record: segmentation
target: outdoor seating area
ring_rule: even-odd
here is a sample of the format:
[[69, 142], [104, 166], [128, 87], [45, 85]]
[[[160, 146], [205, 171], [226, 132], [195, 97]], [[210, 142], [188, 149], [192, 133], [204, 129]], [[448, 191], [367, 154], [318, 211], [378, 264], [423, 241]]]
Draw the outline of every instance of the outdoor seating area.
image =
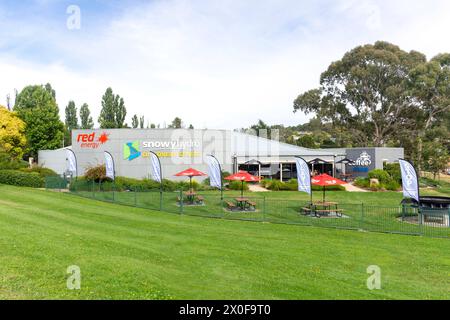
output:
[[197, 194], [196, 192], [192, 191], [188, 191], [183, 194], [183, 199], [180, 198], [182, 197], [178, 197], [178, 202], [180, 205], [182, 201], [183, 205], [204, 205], [204, 200], [205, 200], [203, 196]]
[[248, 198], [244, 197], [236, 197], [238, 198], [234, 198], [235, 202], [227, 201], [225, 201], [226, 209], [230, 211], [256, 211], [256, 206], [257, 206], [256, 202], [252, 201]]
[[338, 202], [322, 201], [318, 201], [316, 202], [312, 202], [309, 206], [301, 208], [301, 212], [305, 215], [307, 215], [319, 218], [323, 217], [327, 217], [342, 218], [344, 210], [338, 208]]

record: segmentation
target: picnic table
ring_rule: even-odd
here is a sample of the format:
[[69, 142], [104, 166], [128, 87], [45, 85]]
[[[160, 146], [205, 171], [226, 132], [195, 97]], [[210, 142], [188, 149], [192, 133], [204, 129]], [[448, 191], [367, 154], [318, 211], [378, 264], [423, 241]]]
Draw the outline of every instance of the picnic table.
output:
[[343, 210], [338, 208], [338, 204], [337, 202], [325, 201], [316, 201], [311, 204], [307, 207], [302, 208], [302, 210], [305, 215], [308, 214], [313, 215], [318, 218], [322, 217], [323, 216], [329, 216], [330, 214], [334, 214], [338, 217], [342, 217]]
[[[203, 204], [204, 200], [204, 198], [193, 191], [188, 191], [184, 193], [184, 197], [183, 202], [185, 202], [192, 205], [195, 204]], [[181, 202], [181, 200], [179, 197], [179, 202]]]
[[239, 197], [235, 198], [235, 203], [233, 203], [229, 201], [226, 202], [228, 209], [232, 211], [255, 211], [256, 207], [256, 203], [245, 197]]

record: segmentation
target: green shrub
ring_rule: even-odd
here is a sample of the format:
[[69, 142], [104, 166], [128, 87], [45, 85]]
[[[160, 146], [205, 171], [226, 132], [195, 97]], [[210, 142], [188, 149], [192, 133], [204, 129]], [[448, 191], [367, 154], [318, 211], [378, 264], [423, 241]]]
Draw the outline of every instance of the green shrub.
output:
[[[231, 181], [228, 186], [229, 189], [234, 190], [242, 190], [242, 182], [238, 181]], [[247, 183], [245, 182], [244, 181], [243, 187], [244, 191], [247, 190], [249, 190], [249, 187]]]
[[283, 190], [284, 184], [282, 181], [278, 180], [271, 180], [273, 181], [269, 184], [268, 189], [274, 191], [278, 191]]
[[378, 179], [379, 183], [382, 184], [388, 183], [392, 181], [392, 179], [388, 172], [381, 169], [377, 169], [370, 171], [368, 174], [368, 178], [371, 179]]
[[392, 180], [391, 182], [384, 184], [384, 188], [387, 190], [393, 191], [397, 191], [401, 189], [401, 185], [396, 181]]
[[51, 176], [59, 176], [56, 172], [48, 168], [47, 168], [40, 166], [34, 166], [31, 168], [22, 168], [19, 170], [25, 172], [30, 173], [34, 173], [32, 172], [39, 174], [39, 176], [43, 177], [43, 178]]
[[4, 184], [17, 186], [37, 188], [43, 188], [45, 183], [43, 178], [38, 175], [40, 174], [34, 173], [30, 173], [13, 170], [0, 170], [0, 184]]
[[[279, 180], [270, 180], [269, 179], [270, 183], [268, 183], [267, 188], [268, 189], [272, 191], [298, 191], [298, 182], [296, 179], [292, 179], [287, 182], [282, 182]], [[345, 187], [338, 185], [334, 185], [332, 186], [327, 186], [326, 189], [328, 191], [346, 191]], [[314, 191], [323, 191], [323, 187], [319, 186], [315, 186], [313, 185], [311, 189]]]
[[9, 154], [5, 152], [0, 150], [0, 170], [17, 170], [22, 168], [26, 168], [30, 165], [26, 161], [13, 159]]
[[94, 166], [88, 167], [85, 173], [85, 177], [87, 181], [102, 182], [110, 180], [106, 175], [106, 166], [104, 165], [96, 165], [98, 166]]
[[[346, 191], [345, 187], [340, 185], [333, 185], [331, 186], [326, 186], [325, 189], [327, 191]], [[313, 185], [312, 187], [312, 191], [323, 191], [323, 187], [321, 186], [317, 186]]]
[[270, 185], [271, 184], [273, 180], [268, 179], [264, 179], [260, 181], [260, 185], [264, 188], [269, 189]]
[[391, 177], [393, 180], [399, 183], [401, 183], [401, 173], [400, 164], [398, 163], [388, 163], [390, 164], [385, 164], [384, 169]]
[[361, 188], [369, 188], [370, 186], [370, 180], [367, 178], [357, 177], [354, 182], [354, 185]]

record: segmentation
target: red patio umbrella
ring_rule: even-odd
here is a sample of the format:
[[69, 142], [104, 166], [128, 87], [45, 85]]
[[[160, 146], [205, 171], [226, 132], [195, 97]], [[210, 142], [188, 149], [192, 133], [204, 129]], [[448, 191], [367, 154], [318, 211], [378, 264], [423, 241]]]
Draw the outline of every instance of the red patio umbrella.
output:
[[206, 176], [206, 174], [197, 170], [193, 169], [194, 168], [190, 168], [188, 169], [183, 171], [176, 174], [175, 175], [175, 176], [180, 177], [189, 177], [190, 181], [190, 191], [192, 191], [192, 177], [197, 176]]
[[246, 171], [245, 171], [242, 170], [237, 173], [229, 176], [225, 178], [225, 180], [234, 181], [241, 181], [242, 183], [241, 196], [243, 196], [243, 189], [244, 182], [256, 182], [261, 180], [261, 178], [250, 174]]
[[313, 185], [323, 186], [323, 202], [325, 202], [325, 186], [342, 185], [347, 184], [347, 182], [345, 182], [339, 179], [331, 177], [330, 175], [326, 174], [320, 174], [322, 175], [315, 176], [311, 178], [311, 181]]

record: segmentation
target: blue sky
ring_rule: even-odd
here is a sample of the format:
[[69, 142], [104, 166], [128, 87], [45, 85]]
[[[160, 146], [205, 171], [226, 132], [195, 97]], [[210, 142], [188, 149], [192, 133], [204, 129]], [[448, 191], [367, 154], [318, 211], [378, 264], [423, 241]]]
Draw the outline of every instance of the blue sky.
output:
[[[109, 85], [125, 99], [129, 117], [136, 113], [145, 115], [150, 122], [163, 124], [177, 116], [199, 128], [233, 128], [251, 125], [260, 118], [270, 123], [298, 124], [308, 120], [303, 114], [292, 114], [292, 102], [299, 93], [317, 86], [319, 77], [331, 62], [340, 58], [348, 50], [358, 45], [384, 40], [398, 44], [405, 50], [418, 50], [431, 57], [441, 52], [450, 52], [450, 44], [448, 40], [450, 1], [436, 0], [419, 2], [405, 1], [339, 0], [335, 1], [275, 0], [266, 1], [204, 0], [127, 1], [101, 0], [94, 1], [36, 0], [20, 1], [0, 0], [0, 104], [5, 104], [6, 95], [27, 85], [51, 82], [56, 91], [61, 113], [69, 100], [75, 100], [78, 106], [85, 102], [89, 103], [96, 121], [100, 108], [100, 98]], [[69, 5], [77, 5], [81, 11], [81, 29], [69, 30], [66, 25], [69, 16], [66, 12]], [[230, 116], [237, 120], [230, 123]]]

